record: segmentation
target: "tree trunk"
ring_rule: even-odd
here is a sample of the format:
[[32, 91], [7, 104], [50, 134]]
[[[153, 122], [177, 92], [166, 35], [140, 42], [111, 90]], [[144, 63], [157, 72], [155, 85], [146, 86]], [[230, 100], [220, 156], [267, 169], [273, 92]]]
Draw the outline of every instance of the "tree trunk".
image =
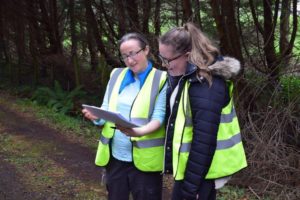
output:
[[200, 1], [198, 0], [193, 0], [194, 14], [194, 19], [195, 23], [199, 26], [201, 30], [203, 29], [202, 25], [201, 16], [200, 5]]
[[60, 40], [58, 24], [57, 13], [57, 9], [56, 0], [49, 0], [49, 12], [48, 12], [46, 4], [47, 2], [43, 0], [39, 0], [40, 10], [41, 8], [42, 21], [45, 28], [46, 32], [48, 35], [48, 37], [50, 45], [50, 52], [54, 54], [61, 53], [62, 53], [62, 45]]
[[274, 44], [275, 37], [274, 36], [274, 32], [276, 23], [277, 22], [273, 20], [272, 8], [272, 4], [271, 0], [265, 0], [263, 1], [264, 15], [264, 32], [263, 36], [264, 42], [264, 53], [266, 57], [267, 66], [268, 66], [270, 74], [270, 79], [272, 82], [277, 80], [279, 71], [276, 62], [277, 59], [276, 56]]
[[107, 63], [111, 66], [119, 66], [120, 63], [115, 60], [106, 50], [104, 43], [103, 44], [102, 39], [94, 13], [91, 6], [91, 0], [86, 0], [84, 1], [85, 5], [87, 14], [87, 22], [92, 29], [96, 42], [98, 49], [102, 55], [103, 56], [106, 58]]
[[33, 72], [32, 85], [35, 87], [39, 82], [39, 63], [40, 51], [39, 53], [37, 42], [38, 44], [39, 37], [37, 33], [38, 32], [37, 27], [36, 15], [32, 15], [37, 12], [34, 10], [37, 9], [36, 2], [37, 1], [26, 1], [26, 9], [30, 14], [27, 18], [29, 26], [28, 30], [29, 34], [29, 49], [31, 54], [33, 67]]
[[192, 14], [191, 4], [190, 0], [182, 0], [183, 14], [183, 21], [185, 22], [192, 21], [193, 13]]
[[0, 4], [0, 58], [1, 60], [5, 60], [7, 64], [9, 62], [9, 58], [7, 50], [6, 40], [5, 33], [7, 32], [5, 24], [6, 20], [5, 19], [5, 13], [4, 15], [5, 10], [5, 6], [2, 1]]
[[148, 35], [149, 31], [149, 20], [151, 8], [151, 1], [147, 0], [143, 0], [143, 11], [142, 26], [142, 32], [147, 35]]
[[[86, 23], [87, 36], [87, 40], [88, 48], [90, 55], [91, 71], [95, 71], [98, 65], [97, 51], [96, 51], [94, 43], [95, 43], [95, 41], [94, 37], [90, 23]], [[88, 19], [88, 14], [86, 9], [85, 15], [86, 13], [86, 19]]]
[[117, 14], [118, 24], [118, 31], [119, 33], [118, 38], [119, 38], [125, 34], [126, 30], [126, 16], [124, 10], [124, 5], [123, 0], [115, 0], [115, 5], [117, 6], [116, 10], [117, 10], [116, 16]]
[[127, 27], [131, 30], [129, 31], [140, 32], [141, 28], [140, 30], [139, 17], [138, 10], [138, 6], [136, 2], [136, 0], [125, 0], [125, 6], [124, 4], [126, 11], [127, 9], [129, 23], [129, 27]]
[[220, 40], [220, 49], [222, 53], [222, 54], [232, 56], [238, 59], [243, 63], [243, 59], [240, 41], [240, 37], [235, 17], [234, 0], [222, 1], [221, 5], [218, 0], [211, 0], [210, 3], [212, 8], [213, 16], [215, 19], [216, 24], [218, 33]]
[[56, 53], [62, 54], [63, 50], [62, 49], [61, 37], [59, 31], [59, 22], [57, 14], [57, 0], [50, 0], [50, 23], [52, 27], [54, 39], [54, 48]]
[[288, 42], [289, 30], [289, 24], [290, 10], [290, 6], [291, 0], [284, 0], [286, 1], [282, 1], [281, 8], [280, 25], [280, 52], [281, 54], [288, 48], [289, 40]]
[[179, 26], [179, 19], [180, 21], [179, 12], [179, 8], [178, 10], [179, 5], [178, 1], [180, 0], [176, 0], [175, 7], [175, 22], [176, 26]]
[[15, 73], [15, 81], [14, 81], [16, 85], [19, 85], [21, 83], [20, 80], [21, 70], [25, 60], [25, 24], [26, 22], [24, 18], [24, 12], [25, 8], [22, 2], [17, 3], [19, 4], [15, 4], [16, 8], [15, 12], [15, 18], [13, 22], [14, 24], [15, 36], [16, 34], [15, 41], [18, 59], [18, 62], [16, 66]]
[[71, 40], [72, 45], [71, 48], [71, 58], [74, 71], [75, 81], [76, 86], [79, 86], [80, 84], [80, 70], [78, 62], [77, 47], [77, 43], [76, 24], [75, 13], [74, 4], [74, 0], [69, 0], [69, 6], [70, 22]]
[[292, 52], [293, 48], [297, 33], [298, 23], [298, 16], [297, 11], [298, 2], [297, 0], [293, 0], [293, 24], [291, 33], [290, 38], [288, 45], [285, 50], [281, 52], [281, 56], [280, 59], [283, 58], [288, 58], [289, 56]]
[[160, 0], [156, 0], [155, 7], [154, 18], [154, 22], [155, 36], [159, 36], [160, 34], [160, 25], [161, 27], [160, 18], [160, 12], [161, 2]]

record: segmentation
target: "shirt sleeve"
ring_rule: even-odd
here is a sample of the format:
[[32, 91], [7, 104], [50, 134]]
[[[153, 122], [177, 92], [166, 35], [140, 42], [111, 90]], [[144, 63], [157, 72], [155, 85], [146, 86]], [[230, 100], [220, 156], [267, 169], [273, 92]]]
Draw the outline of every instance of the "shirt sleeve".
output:
[[159, 124], [163, 124], [165, 116], [166, 108], [166, 96], [167, 84], [165, 84], [162, 89], [158, 96], [156, 101], [155, 104], [154, 110], [152, 115], [151, 120], [157, 120], [161, 123]]

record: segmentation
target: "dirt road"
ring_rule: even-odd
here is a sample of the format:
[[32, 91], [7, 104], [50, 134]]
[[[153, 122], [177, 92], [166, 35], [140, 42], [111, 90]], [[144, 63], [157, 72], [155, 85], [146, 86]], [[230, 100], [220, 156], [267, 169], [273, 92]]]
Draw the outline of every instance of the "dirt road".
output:
[[[16, 110], [9, 107], [9, 103], [0, 103], [0, 199], [23, 200], [38, 199], [105, 199], [106, 188], [100, 184], [102, 170], [94, 165], [95, 150], [85, 145], [73, 136], [71, 137], [45, 125], [40, 122], [30, 113]], [[164, 199], [168, 197], [168, 192], [164, 191]]]

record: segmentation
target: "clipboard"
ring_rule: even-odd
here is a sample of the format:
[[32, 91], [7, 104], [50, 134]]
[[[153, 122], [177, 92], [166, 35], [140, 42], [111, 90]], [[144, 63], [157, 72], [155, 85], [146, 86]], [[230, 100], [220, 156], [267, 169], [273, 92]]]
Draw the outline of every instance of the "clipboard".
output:
[[82, 103], [82, 107], [86, 109], [92, 113], [92, 114], [96, 116], [100, 119], [104, 119], [104, 120], [112, 122], [119, 125], [128, 128], [132, 128], [140, 126], [128, 120], [119, 113], [110, 111], [104, 110], [99, 107], [83, 104]]

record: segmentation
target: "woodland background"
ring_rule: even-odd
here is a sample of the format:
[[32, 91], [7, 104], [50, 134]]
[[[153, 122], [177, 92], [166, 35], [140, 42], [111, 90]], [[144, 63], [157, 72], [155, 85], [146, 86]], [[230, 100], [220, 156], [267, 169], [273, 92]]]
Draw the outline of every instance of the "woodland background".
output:
[[82, 102], [100, 106], [111, 69], [124, 65], [120, 62], [117, 42], [123, 34], [133, 31], [145, 34], [151, 43], [152, 60], [159, 66], [157, 55], [158, 49], [157, 38], [171, 27], [179, 26], [188, 21], [192, 21], [217, 44], [223, 55], [235, 57], [241, 61], [243, 69], [241, 75], [236, 79], [235, 102], [245, 144], [249, 166], [232, 180], [233, 184], [249, 188], [258, 198], [265, 195], [273, 196], [279, 199], [297, 199], [300, 195], [300, 151], [300, 94], [300, 31], [299, 26], [300, 4], [299, 0], [180, 0], [108, 0], [0, 0], [0, 89], [8, 91], [22, 98], [28, 98], [34, 102], [44, 105], [56, 111], [75, 117], [79, 116]]

